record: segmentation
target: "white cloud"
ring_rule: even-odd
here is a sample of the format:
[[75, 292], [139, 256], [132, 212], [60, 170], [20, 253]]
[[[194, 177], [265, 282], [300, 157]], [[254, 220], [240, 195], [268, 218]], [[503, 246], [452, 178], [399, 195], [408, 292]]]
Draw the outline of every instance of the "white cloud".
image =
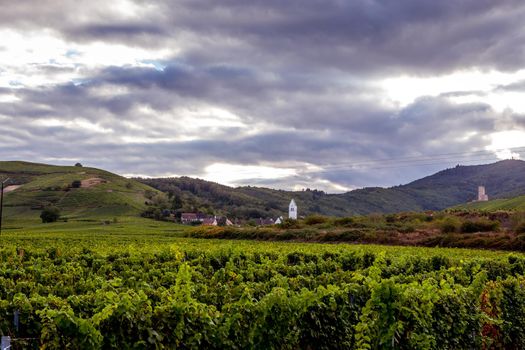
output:
[[507, 109], [510, 109], [516, 112], [525, 112], [525, 100], [522, 94], [495, 89], [501, 85], [507, 85], [519, 80], [525, 79], [525, 70], [509, 73], [494, 71], [467, 70], [441, 76], [414, 77], [410, 76], [393, 77], [380, 81], [379, 85], [390, 99], [397, 103], [402, 107], [406, 106], [415, 101], [418, 97], [425, 96], [436, 96], [452, 92], [466, 92], [457, 96], [451, 96], [450, 99], [458, 103], [482, 102], [491, 105], [496, 111], [501, 112]]
[[65, 83], [88, 78], [94, 69], [115, 66], [132, 66], [143, 67], [151, 66], [143, 61], [162, 60], [179, 51], [176, 47], [161, 49], [147, 49], [129, 46], [124, 43], [119, 44], [103, 42], [93, 42], [85, 44], [67, 42], [51, 30], [47, 29], [30, 32], [22, 32], [4, 28], [0, 33], [3, 49], [0, 55], [0, 87], [32, 87]]
[[38, 126], [49, 127], [62, 127], [75, 130], [82, 129], [88, 132], [95, 133], [99, 133], [106, 134], [113, 133], [112, 129], [103, 127], [99, 124], [84, 119], [78, 118], [71, 120], [66, 120], [55, 118], [44, 118], [33, 121], [34, 125]]
[[219, 163], [215, 163], [206, 167], [205, 170], [204, 179], [232, 186], [236, 186], [240, 181], [248, 179], [277, 179], [284, 178], [296, 175], [296, 170], [289, 168], [279, 168], [267, 166], [246, 165]]
[[520, 159], [520, 153], [515, 151], [516, 149], [525, 148], [525, 131], [519, 130], [511, 130], [509, 131], [505, 131], [494, 133], [490, 135], [491, 143], [486, 149], [493, 152], [498, 158], [503, 159], [511, 159], [509, 158]]

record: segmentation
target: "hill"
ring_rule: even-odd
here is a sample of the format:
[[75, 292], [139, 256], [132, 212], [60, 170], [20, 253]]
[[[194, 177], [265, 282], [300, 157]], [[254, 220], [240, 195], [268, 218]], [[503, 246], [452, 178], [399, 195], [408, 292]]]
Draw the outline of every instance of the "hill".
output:
[[[470, 205], [497, 209], [519, 206], [522, 199], [502, 200], [525, 194], [525, 162], [518, 160], [505, 160], [493, 164], [470, 166], [459, 166], [445, 170], [405, 185], [388, 188], [371, 187], [340, 194], [328, 194], [318, 190], [287, 191], [248, 186], [234, 188], [207, 181], [187, 177], [148, 179], [128, 179], [100, 169], [71, 166], [60, 166], [23, 162], [0, 162], [0, 178], [11, 177], [10, 185], [16, 185], [20, 187], [10, 187], [5, 195], [5, 214], [10, 218], [38, 219], [41, 207], [52, 204], [60, 207], [64, 215], [70, 218], [110, 217], [125, 215], [137, 215], [145, 209], [146, 198], [156, 189], [170, 194], [174, 209], [181, 211], [198, 211], [243, 218], [276, 217], [287, 213], [287, 207], [291, 198], [295, 199], [299, 206], [300, 215], [320, 214], [334, 216], [348, 216], [375, 213], [387, 213], [430, 210], [439, 210], [467, 203], [476, 197], [477, 186], [484, 185], [491, 198], [500, 200]], [[74, 180], [82, 182], [80, 188], [71, 188]]]
[[327, 194], [321, 191], [312, 190], [298, 191], [287, 191], [247, 186], [234, 188], [207, 181], [185, 177], [176, 178], [136, 179], [143, 183], [174, 196], [180, 204], [181, 210], [190, 211], [196, 210], [223, 213], [238, 217], [252, 218], [269, 216], [275, 217], [287, 212], [287, 206], [291, 198], [295, 199], [299, 206], [300, 215], [318, 214], [340, 216], [375, 213], [390, 213], [408, 211], [439, 210], [471, 201], [476, 198], [478, 185], [485, 185], [491, 198], [508, 198], [525, 194], [525, 162], [518, 160], [504, 160], [492, 164], [469, 166], [457, 166], [404, 185], [388, 188], [375, 187], [360, 189], [341, 194]]
[[510, 210], [525, 211], [525, 196], [517, 196], [517, 197], [501, 199], [497, 199], [484, 202], [478, 202], [468, 203], [461, 205], [453, 207], [453, 209], [468, 210], [491, 211], [499, 211]]
[[[54, 205], [60, 208], [64, 216], [71, 218], [92, 218], [101, 217], [110, 218], [114, 216], [129, 215], [138, 215], [145, 207], [145, 194], [155, 190], [143, 184], [100, 169], [75, 166], [60, 166], [14, 161], [1, 161], [0, 166], [0, 179], [10, 178], [4, 200], [5, 219], [17, 219], [38, 220], [42, 208], [49, 205]], [[80, 187], [75, 189], [72, 185], [74, 181], [79, 181]]]

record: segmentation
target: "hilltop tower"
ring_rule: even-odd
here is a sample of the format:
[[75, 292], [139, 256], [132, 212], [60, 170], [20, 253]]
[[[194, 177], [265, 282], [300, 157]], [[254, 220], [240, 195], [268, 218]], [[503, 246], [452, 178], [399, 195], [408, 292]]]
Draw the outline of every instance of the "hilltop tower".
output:
[[488, 196], [485, 191], [485, 187], [483, 186], [479, 186], [478, 189], [478, 196], [477, 201], [488, 201]]
[[297, 220], [297, 206], [294, 200], [292, 199], [289, 205], [289, 219]]

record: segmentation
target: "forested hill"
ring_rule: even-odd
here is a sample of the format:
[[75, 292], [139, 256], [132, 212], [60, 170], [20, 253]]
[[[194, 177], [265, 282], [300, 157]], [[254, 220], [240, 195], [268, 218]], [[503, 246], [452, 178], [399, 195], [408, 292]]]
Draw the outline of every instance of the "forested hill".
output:
[[175, 178], [137, 179], [142, 182], [164, 192], [170, 193], [181, 210], [193, 211], [197, 210], [227, 214], [236, 217], [254, 217], [277, 216], [286, 213], [289, 200], [293, 197], [298, 204], [300, 215], [317, 214], [343, 216], [373, 213], [387, 213], [405, 211], [438, 210], [468, 202], [476, 198], [478, 185], [485, 185], [490, 198], [504, 198], [525, 195], [525, 162], [518, 160], [504, 160], [492, 164], [472, 166], [459, 166], [445, 170], [405, 185], [388, 188], [365, 188], [341, 194], [329, 194], [319, 191], [287, 191], [247, 186], [234, 188], [207, 181], [185, 177]]

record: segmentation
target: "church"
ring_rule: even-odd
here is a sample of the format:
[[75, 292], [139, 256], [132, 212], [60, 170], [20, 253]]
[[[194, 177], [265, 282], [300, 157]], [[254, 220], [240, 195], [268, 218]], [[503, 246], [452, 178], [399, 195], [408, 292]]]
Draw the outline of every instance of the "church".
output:
[[289, 219], [297, 220], [297, 209], [298, 209], [296, 204], [294, 200], [295, 199], [292, 199], [289, 205]]

